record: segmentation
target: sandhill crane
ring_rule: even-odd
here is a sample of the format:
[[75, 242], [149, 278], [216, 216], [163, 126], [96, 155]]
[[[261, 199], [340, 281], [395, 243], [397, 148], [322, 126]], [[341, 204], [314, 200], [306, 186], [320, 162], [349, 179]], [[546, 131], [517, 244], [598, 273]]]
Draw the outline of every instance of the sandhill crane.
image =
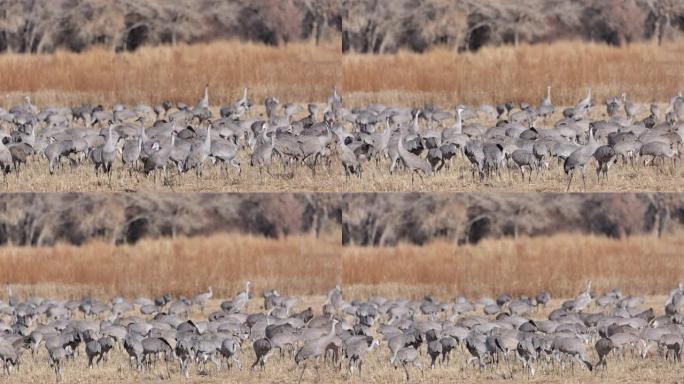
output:
[[[676, 158], [678, 155], [678, 151], [675, 144], [670, 144], [658, 141], [654, 141], [643, 145], [640, 150], [640, 155], [645, 158], [644, 165], [655, 164], [655, 160], [658, 158], [663, 159], [663, 163], [665, 158], [671, 158], [674, 166], [676, 163]], [[645, 157], [650, 155], [650, 159]]]
[[3, 366], [3, 370], [6, 372], [8, 377], [12, 375], [11, 374], [12, 368], [18, 364], [18, 355], [16, 350], [13, 345], [5, 341], [0, 338], [0, 362]]
[[483, 143], [478, 140], [470, 140], [466, 145], [464, 149], [464, 153], [467, 159], [470, 161], [472, 169], [472, 175], [474, 179], [475, 173], [477, 171], [481, 181], [484, 179], [484, 162], [485, 158], [483, 148]]
[[483, 170], [486, 176], [491, 177], [492, 170], [493, 172], [494, 170], [501, 179], [500, 169], [500, 165], [504, 162], [506, 154], [505, 149], [503, 145], [499, 143], [484, 143], [483, 147], [484, 161], [484, 165]]
[[207, 291], [199, 294], [194, 297], [192, 301], [193, 304], [199, 306], [202, 313], [203, 311], [204, 313], [204, 307], [208, 301], [212, 298], [213, 294], [213, 292], [211, 286], [209, 286]]
[[361, 178], [362, 174], [361, 167], [353, 151], [348, 147], [344, 141], [341, 141], [339, 145], [340, 155], [340, 159], [342, 163], [347, 181], [349, 180], [350, 175], [354, 174]]
[[537, 159], [534, 154], [529, 151], [521, 149], [517, 149], [511, 154], [511, 158], [514, 162], [520, 169], [521, 173], [522, 180], [523, 182], [525, 178], [524, 171], [524, 167], [528, 167], [530, 171], [528, 179], [531, 183], [531, 179], [533, 170], [537, 168]]
[[206, 84], [204, 90], [203, 96], [199, 101], [196, 107], [199, 109], [208, 109], [209, 107], [209, 99], [208, 90], [209, 84]]
[[50, 367], [52, 367], [55, 373], [56, 377], [56, 382], [61, 381], [62, 377], [63, 370], [63, 366], [66, 361], [67, 357], [67, 353], [65, 349], [60, 346], [56, 346], [58, 347], [48, 348], [48, 360]]
[[606, 111], [609, 117], [613, 118], [618, 112], [621, 105], [621, 101], [619, 97], [610, 97], [605, 100], [606, 107]]
[[632, 103], [627, 97], [626, 93], [623, 92], [621, 96], [622, 98], [623, 103], [625, 112], [630, 121], [634, 121], [637, 115], [638, 115], [643, 112], [643, 110], [642, 106]]
[[592, 101], [592, 93], [590, 87], [587, 92], [587, 96], [583, 99], [578, 102], [574, 109], [573, 114], [573, 118], [579, 120], [583, 118], [590, 110], [593, 104]]
[[176, 135], [176, 132], [172, 132], [170, 145], [164, 147], [153, 153], [149, 156], [145, 162], [144, 169], [145, 172], [148, 176], [150, 172], [154, 172], [154, 179], [156, 184], [156, 171], [162, 169], [164, 176], [165, 181], [167, 177], [167, 164], [170, 157], [171, 151], [174, 147]]
[[427, 353], [429, 357], [430, 355], [431, 361], [431, 369], [435, 369], [435, 363], [437, 359], [442, 353], [442, 343], [438, 340], [434, 340], [429, 342], [427, 348]]
[[543, 307], [547, 306], [546, 305], [549, 301], [551, 297], [549, 293], [545, 291], [541, 291], [536, 295], [535, 299], [537, 303], [537, 305], [541, 305]]
[[591, 281], [587, 281], [587, 285], [583, 291], [574, 299], [573, 309], [578, 312], [583, 310], [590, 304], [592, 300], [591, 293]]
[[272, 345], [271, 341], [267, 338], [262, 338], [254, 341], [253, 346], [256, 358], [254, 362], [251, 367], [252, 372], [258, 363], [263, 370], [265, 368], [265, 364], [268, 357], [272, 351]]
[[423, 372], [423, 369], [418, 358], [418, 352], [412, 347], [414, 346], [410, 346], [401, 349], [393, 356], [390, 362], [396, 369], [400, 363], [405, 371], [407, 383], [410, 379], [408, 369], [409, 364], [420, 370], [422, 376]]
[[7, 174], [10, 173], [14, 163], [12, 155], [9, 149], [0, 141], [0, 170], [3, 174], [4, 180], [7, 184]]
[[652, 128], [658, 124], [659, 120], [660, 111], [659, 110], [659, 106], [656, 104], [651, 104], [650, 109], [650, 115], [643, 120], [642, 122], [646, 128]]
[[616, 160], [616, 152], [613, 147], [608, 145], [604, 145], [597, 148], [593, 155], [597, 162], [598, 163], [596, 171], [597, 177], [597, 181], [599, 181], [602, 172], [605, 181], [607, 178], [607, 174], [610, 167]]
[[168, 357], [170, 357], [173, 351], [173, 349], [166, 339], [159, 337], [148, 337], [141, 340], [142, 352], [142, 358], [141, 362], [150, 367], [152, 363], [152, 359], [162, 355], [165, 363], [167, 376], [170, 378], [170, 373], [168, 365]]
[[422, 175], [417, 172], [421, 172], [431, 177], [432, 173], [432, 169], [429, 163], [418, 156], [408, 151], [404, 146], [404, 134], [401, 128], [398, 143], [398, 154], [402, 161], [409, 169], [411, 173], [411, 186], [414, 182], [414, 174], [418, 173], [422, 182]]
[[583, 189], [586, 190], [586, 170], [585, 168], [587, 164], [593, 157], [594, 153], [598, 147], [594, 137], [593, 127], [590, 127], [589, 134], [589, 138], [587, 144], [573, 151], [564, 162], [564, 172], [569, 175], [569, 179], [566, 191], [569, 191], [571, 182], [574, 174], [574, 171], [579, 168], [583, 182]]
[[238, 175], [242, 174], [241, 173], [240, 161], [236, 159], [238, 150], [237, 145], [230, 141], [222, 140], [213, 140], [211, 144], [211, 157], [217, 161], [221, 162], [226, 170], [226, 175], [228, 172], [228, 165], [234, 167], [237, 171]]
[[379, 341], [375, 339], [369, 338], [363, 338], [353, 342], [349, 344], [345, 347], [345, 356], [349, 361], [348, 367], [351, 373], [353, 369], [353, 365], [356, 364], [359, 374], [359, 378], [362, 374], [361, 372], [363, 360], [364, 357], [375, 348], [379, 346]]
[[252, 282], [248, 280], [245, 283], [245, 290], [237, 294], [233, 299], [233, 307], [231, 308], [231, 312], [236, 313], [240, 313], [241, 310], [246, 307], [249, 302], [249, 288], [252, 284]]
[[615, 349], [615, 346], [610, 338], [603, 338], [598, 340], [595, 344], [595, 349], [600, 360], [596, 364], [596, 368], [603, 365], [604, 370], [607, 369], [606, 357], [611, 351]]
[[110, 122], [108, 129], [108, 134], [107, 139], [102, 149], [102, 161], [104, 172], [108, 174], [109, 182], [111, 186], [111, 179], [113, 167], [113, 164], [116, 158], [116, 142], [112, 135], [112, 131], [114, 123]]
[[297, 352], [295, 356], [295, 362], [298, 366], [300, 362], [304, 362], [298, 383], [300, 383], [302, 379], [309, 359], [316, 359], [314, 366], [318, 376], [318, 360], [323, 353], [324, 353], [335, 336], [335, 327], [338, 323], [338, 319], [333, 319], [330, 332], [324, 336], [310, 341], [304, 344]]
[[547, 91], [546, 96], [541, 102], [538, 108], [537, 112], [542, 118], [546, 119], [554, 113], [555, 109], [551, 101], [551, 86], [547, 86]]
[[267, 168], [267, 173], [271, 174], [269, 169], [272, 158], [272, 155], [275, 147], [276, 133], [275, 131], [270, 132], [270, 140], [267, 141], [267, 135], [270, 127], [268, 123], [264, 121], [261, 134], [263, 138], [262, 142], [256, 146], [251, 156], [251, 167], [258, 166], [259, 168], [259, 176], [262, 177], [262, 170], [265, 165]]
[[522, 338], [518, 343], [516, 347], [516, 353], [523, 362], [523, 369], [527, 370], [530, 376], [534, 376], [535, 372], [535, 369], [533, 365], [534, 360], [536, 360], [538, 355], [537, 350], [534, 344], [534, 338], [530, 336]]
[[567, 354], [577, 360], [580, 364], [585, 366], [589, 371], [593, 371], [593, 367], [586, 357], [586, 351], [584, 342], [580, 338], [573, 336], [567, 337], [559, 337], [553, 341], [553, 349], [559, 353]]
[[122, 152], [122, 161], [125, 166], [129, 168], [129, 175], [131, 174], [137, 163], [140, 157], [142, 150], [142, 145], [143, 141], [142, 136], [140, 136], [133, 140], [127, 140], [124, 144]]
[[185, 170], [187, 171], [190, 169], [195, 168], [197, 177], [200, 178], [202, 177], [204, 163], [211, 153], [211, 128], [212, 130], [211, 123], [207, 129], [206, 136], [204, 141], [200, 143], [196, 143], [191, 148], [188, 158], [185, 163]]
[[101, 359], [102, 352], [102, 348], [98, 340], [91, 340], [86, 343], [85, 348], [86, 355], [88, 360], [88, 368], [92, 369], [93, 364], [93, 360], [97, 357], [97, 363], [98, 367]]
[[468, 364], [477, 359], [481, 371], [485, 366], [486, 362], [483, 360], [487, 357], [491, 357], [491, 352], [488, 347], [486, 343], [486, 337], [483, 335], [471, 333], [466, 339], [465, 341], [466, 348], [472, 356], [467, 363]]

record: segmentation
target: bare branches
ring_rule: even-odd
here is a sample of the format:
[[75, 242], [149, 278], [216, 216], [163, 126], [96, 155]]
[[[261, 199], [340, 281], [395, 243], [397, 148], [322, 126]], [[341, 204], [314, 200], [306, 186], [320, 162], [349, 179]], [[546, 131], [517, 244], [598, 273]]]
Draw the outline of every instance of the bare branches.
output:
[[61, 47], [71, 50], [80, 51], [92, 45], [104, 45], [115, 51], [132, 50], [142, 45], [190, 43], [225, 38], [237, 38], [275, 44], [311, 38], [317, 40], [333, 37], [341, 31], [341, 0], [117, 0], [2, 0], [0, 11], [0, 52], [7, 51], [33, 53], [51, 51]]
[[[513, 1], [504, 0], [347, 0], [344, 5], [345, 15], [343, 34], [343, 50], [371, 52], [395, 51], [402, 48], [422, 51], [434, 45], [456, 46], [461, 50], [475, 50], [486, 45], [533, 43], [561, 39], [578, 39], [595, 40], [618, 45], [656, 36], [659, 40], [676, 29], [684, 30], [684, 2], [677, 0], [520, 0]], [[679, 25], [672, 25], [676, 19]]]

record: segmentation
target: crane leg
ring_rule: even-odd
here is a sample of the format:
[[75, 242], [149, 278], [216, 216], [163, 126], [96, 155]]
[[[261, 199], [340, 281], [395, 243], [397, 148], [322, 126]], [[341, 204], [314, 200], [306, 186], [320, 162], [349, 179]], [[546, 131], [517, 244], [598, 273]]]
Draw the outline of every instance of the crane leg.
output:
[[566, 192], [568, 192], [570, 188], [571, 183], [574, 173], [574, 171], [571, 171], [570, 174], [569, 180], [567, 185]]
[[301, 383], [303, 376], [304, 372], [306, 368], [307, 363], [306, 362], [303, 366], [298, 382], [299, 383]]

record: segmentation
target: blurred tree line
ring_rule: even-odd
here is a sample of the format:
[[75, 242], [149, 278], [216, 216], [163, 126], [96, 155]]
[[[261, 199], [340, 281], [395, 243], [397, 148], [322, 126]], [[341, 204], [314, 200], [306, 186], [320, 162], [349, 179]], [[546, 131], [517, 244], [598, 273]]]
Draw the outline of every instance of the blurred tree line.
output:
[[493, 45], [547, 42], [562, 39], [577, 39], [604, 42], [615, 46], [635, 41], [654, 39], [659, 43], [684, 31], [684, 0], [343, 0], [343, 27], [342, 40], [343, 50], [370, 53], [394, 52], [399, 49], [407, 49], [420, 52], [436, 45], [445, 45], [460, 51], [475, 50], [487, 45]]
[[0, 0], [0, 52], [43, 53], [63, 49], [81, 51], [93, 45], [107, 46], [115, 51], [128, 51], [146, 45], [204, 42], [219, 39], [238, 39], [276, 45], [302, 40], [315, 40], [339, 38], [342, 26], [340, 0]]

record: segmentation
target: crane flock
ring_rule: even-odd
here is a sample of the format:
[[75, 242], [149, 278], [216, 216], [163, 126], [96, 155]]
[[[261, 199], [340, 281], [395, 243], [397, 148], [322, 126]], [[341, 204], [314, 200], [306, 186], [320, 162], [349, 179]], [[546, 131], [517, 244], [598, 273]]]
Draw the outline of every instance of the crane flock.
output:
[[576, 374], [575, 365], [589, 372], [604, 374], [611, 364], [635, 364], [630, 370], [636, 376], [644, 364], [624, 360], [628, 354], [638, 361], [667, 361], [681, 365], [681, 349], [684, 342], [684, 323], [681, 310], [684, 305], [684, 283], [677, 286], [664, 298], [663, 309], [647, 307], [644, 297], [623, 294], [617, 288], [598, 295], [592, 290], [590, 281], [574, 298], [554, 301], [545, 290], [532, 296], [503, 294], [473, 300], [460, 296], [442, 302], [429, 296], [420, 299], [372, 297], [347, 301], [339, 285], [329, 291], [319, 310], [304, 307], [303, 299], [295, 296], [282, 296], [275, 290], [263, 291], [263, 302], [257, 302], [247, 281], [244, 290], [225, 300], [215, 297], [211, 288], [191, 298], [175, 297], [168, 293], [155, 298], [139, 297], [132, 300], [116, 297], [104, 302], [90, 296], [79, 300], [64, 300], [32, 296], [18, 299], [8, 287], [7, 302], [0, 301], [0, 365], [4, 376], [20, 374], [25, 361], [49, 365], [58, 381], [78, 370], [87, 368], [86, 375], [118, 361], [126, 363], [118, 371], [137, 378], [207, 375], [229, 378], [238, 370], [249, 370], [253, 376], [273, 365], [288, 367], [293, 379], [302, 380], [312, 366], [317, 378], [322, 368], [339, 377], [374, 377], [379, 371], [363, 371], [364, 361], [374, 367], [401, 368], [408, 382], [416, 371], [425, 376], [453, 365], [469, 375], [487, 374], [508, 378]]
[[[502, 179], [502, 171], [507, 169], [509, 180], [514, 180], [517, 170], [521, 175], [519, 182], [548, 181], [553, 170], [565, 173], [570, 190], [574, 174], [580, 173], [585, 190], [588, 166], [595, 167], [597, 181], [608, 179], [610, 168], [624, 167], [636, 173], [645, 166], [663, 167], [671, 161], [674, 173], [684, 135], [684, 98], [680, 92], [669, 100], [663, 114], [659, 103], [647, 107], [631, 102], [625, 94], [606, 99], [604, 119], [591, 119], [597, 108], [591, 90], [573, 107], [557, 111], [551, 100], [551, 86], [538, 106], [527, 103], [472, 106], [458, 105], [449, 111], [430, 104], [415, 108], [373, 104], [363, 107], [346, 107], [336, 88], [326, 102], [304, 106], [268, 97], [263, 102], [265, 114], [256, 113], [246, 88], [236, 102], [212, 110], [208, 84], [196, 105], [167, 101], [155, 106], [141, 105], [131, 107], [119, 104], [107, 109], [100, 105], [84, 105], [72, 108], [49, 106], [38, 109], [27, 96], [25, 103], [0, 112], [0, 165], [7, 184], [14, 181], [7, 175], [14, 172], [18, 178], [26, 165], [45, 161], [46, 172], [54, 177], [86, 165], [110, 180], [115, 172], [147, 176], [170, 185], [175, 174], [181, 184], [183, 174], [192, 171], [201, 180], [208, 165], [220, 166], [228, 179], [232, 168], [239, 179], [245, 162], [257, 169], [261, 183], [267, 177], [276, 177], [272, 171], [276, 161], [292, 173], [302, 165], [316, 175], [318, 168], [327, 166], [326, 172], [344, 174], [347, 180], [354, 175], [365, 183], [364, 170], [374, 167], [382, 174], [411, 176], [413, 186], [416, 173], [424, 184], [431, 176], [452, 172], [471, 170], [473, 183], [493, 183]], [[462, 161], [462, 167], [453, 166], [455, 161]]]

